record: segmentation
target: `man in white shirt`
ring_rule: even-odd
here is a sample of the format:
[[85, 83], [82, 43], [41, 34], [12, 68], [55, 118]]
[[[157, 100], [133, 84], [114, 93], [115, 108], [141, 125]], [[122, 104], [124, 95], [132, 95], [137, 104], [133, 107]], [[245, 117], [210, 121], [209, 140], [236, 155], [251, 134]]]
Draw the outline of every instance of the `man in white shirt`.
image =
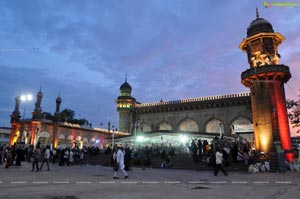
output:
[[124, 160], [124, 155], [125, 155], [123, 150], [123, 146], [119, 144], [117, 152], [115, 156], [115, 164], [117, 164], [117, 167], [114, 167], [114, 177], [112, 178], [116, 179], [120, 178], [118, 176], [118, 172], [119, 168], [121, 170], [123, 174], [125, 179], [126, 179], [130, 176], [126, 173], [125, 169]]
[[50, 154], [50, 146], [48, 145], [47, 144], [44, 157], [43, 161], [39, 170], [42, 170], [44, 164], [46, 161], [47, 167], [48, 169], [46, 170], [50, 171], [49, 164], [49, 160], [51, 155]]
[[217, 148], [216, 151], [215, 158], [215, 162], [216, 164], [214, 170], [214, 174], [216, 177], [220, 169], [224, 174], [226, 176], [228, 175], [226, 171], [224, 170], [223, 165], [223, 155], [219, 148]]

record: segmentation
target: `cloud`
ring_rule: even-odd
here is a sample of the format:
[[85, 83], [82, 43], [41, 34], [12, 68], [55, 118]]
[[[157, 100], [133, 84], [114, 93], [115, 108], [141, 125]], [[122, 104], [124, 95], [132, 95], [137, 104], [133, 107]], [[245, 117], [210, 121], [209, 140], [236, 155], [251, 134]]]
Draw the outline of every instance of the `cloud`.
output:
[[[175, 100], [185, 98], [243, 92], [249, 90], [240, 83], [240, 74], [249, 67], [246, 54], [238, 49], [238, 45], [246, 35], [246, 30], [250, 23], [255, 17], [255, 8], [258, 4], [251, 1], [225, 1], [217, 2], [192, 0], [188, 1], [180, 0], [160, 0], [142, 1], [138, 0], [122, 1], [115, 0], [89, 1], [85, 2], [64, 0], [50, 1], [25, 1], [12, 0], [0, 2], [0, 37], [3, 38], [0, 45], [1, 84], [3, 88], [0, 92], [0, 96], [6, 97], [3, 110], [0, 114], [5, 118], [14, 107], [14, 97], [20, 92], [31, 92], [36, 93], [41, 85], [44, 93], [43, 110], [54, 111], [56, 98], [60, 92], [63, 99], [62, 107], [70, 108], [91, 120], [96, 124], [106, 122], [110, 118], [116, 125], [118, 119], [114, 100], [119, 96], [119, 87], [124, 81], [125, 74], [128, 73], [128, 80], [133, 88], [133, 95], [139, 101], [144, 102], [164, 100]], [[293, 77], [288, 84], [294, 91], [299, 83], [299, 47], [298, 24], [299, 18], [297, 9], [285, 10], [274, 8], [262, 9], [263, 2], [259, 7], [261, 17], [265, 18], [271, 22], [275, 30], [280, 32], [288, 38], [281, 46], [282, 61], [290, 66]]]

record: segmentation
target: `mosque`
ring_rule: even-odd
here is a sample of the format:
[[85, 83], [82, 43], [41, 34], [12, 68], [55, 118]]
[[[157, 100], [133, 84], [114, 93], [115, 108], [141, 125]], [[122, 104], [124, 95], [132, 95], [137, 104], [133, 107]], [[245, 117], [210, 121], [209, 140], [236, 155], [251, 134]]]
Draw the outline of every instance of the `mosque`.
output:
[[116, 99], [117, 109], [119, 116], [119, 130], [133, 135], [135, 141], [159, 142], [168, 142], [173, 143], [192, 138], [207, 139], [211, 139], [216, 136], [226, 136], [231, 137], [242, 136], [250, 141], [254, 141], [256, 150], [261, 153], [263, 158], [270, 160], [272, 165], [278, 158], [278, 153], [279, 149], [284, 151], [285, 160], [293, 160], [293, 156], [291, 152], [291, 141], [289, 125], [287, 114], [284, 84], [292, 77], [288, 66], [280, 64], [280, 56], [278, 52], [278, 46], [286, 39], [280, 33], [274, 32], [272, 24], [259, 16], [258, 10], [256, 10], [256, 18], [252, 21], [247, 29], [247, 37], [243, 39], [239, 47], [243, 52], [247, 53], [249, 68], [242, 72], [241, 77], [241, 83], [250, 89], [250, 93], [243, 93], [183, 99], [175, 101], [163, 101], [151, 103], [141, 103], [132, 96], [132, 88], [126, 78], [124, 83], [120, 87], [120, 96]]

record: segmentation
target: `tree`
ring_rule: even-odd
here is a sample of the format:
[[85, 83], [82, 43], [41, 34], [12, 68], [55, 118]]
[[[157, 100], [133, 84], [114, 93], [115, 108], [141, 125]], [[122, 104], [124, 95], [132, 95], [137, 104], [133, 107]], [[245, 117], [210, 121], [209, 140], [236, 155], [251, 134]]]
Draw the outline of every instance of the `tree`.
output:
[[74, 119], [75, 112], [73, 110], [69, 109], [65, 109], [60, 113], [61, 115], [61, 117], [63, 121], [70, 122]]
[[[300, 100], [297, 101], [293, 100], [287, 100], [288, 117], [289, 117], [291, 123], [293, 128], [300, 127]], [[296, 133], [300, 133], [300, 129], [296, 131], [298, 132]]]
[[53, 121], [54, 119], [54, 117], [51, 113], [47, 112], [43, 112], [42, 115], [43, 115], [43, 119], [49, 120]]

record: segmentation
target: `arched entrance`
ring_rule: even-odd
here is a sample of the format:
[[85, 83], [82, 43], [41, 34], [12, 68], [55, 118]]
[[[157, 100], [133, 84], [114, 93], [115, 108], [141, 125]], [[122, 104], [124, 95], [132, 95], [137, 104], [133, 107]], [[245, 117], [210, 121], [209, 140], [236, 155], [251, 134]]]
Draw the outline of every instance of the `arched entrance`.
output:
[[215, 118], [211, 120], [206, 124], [205, 131], [208, 133], [219, 133], [224, 134], [224, 126], [221, 120], [215, 119]]
[[81, 150], [83, 146], [83, 144], [81, 136], [77, 136], [75, 140], [76, 140], [76, 147], [79, 147]]
[[189, 118], [186, 119], [180, 122], [178, 129], [179, 131], [184, 132], [198, 132], [199, 130], [198, 124], [193, 120]]
[[47, 131], [44, 131], [40, 132], [40, 133], [38, 137], [38, 143], [39, 141], [41, 145], [44, 146], [49, 145], [50, 143], [50, 135]]
[[65, 148], [66, 147], [66, 143], [65, 136], [62, 134], [60, 134], [58, 138], [58, 146], [63, 147], [61, 148]]
[[88, 139], [89, 138], [85, 137], [83, 139], [83, 146], [88, 147]]

